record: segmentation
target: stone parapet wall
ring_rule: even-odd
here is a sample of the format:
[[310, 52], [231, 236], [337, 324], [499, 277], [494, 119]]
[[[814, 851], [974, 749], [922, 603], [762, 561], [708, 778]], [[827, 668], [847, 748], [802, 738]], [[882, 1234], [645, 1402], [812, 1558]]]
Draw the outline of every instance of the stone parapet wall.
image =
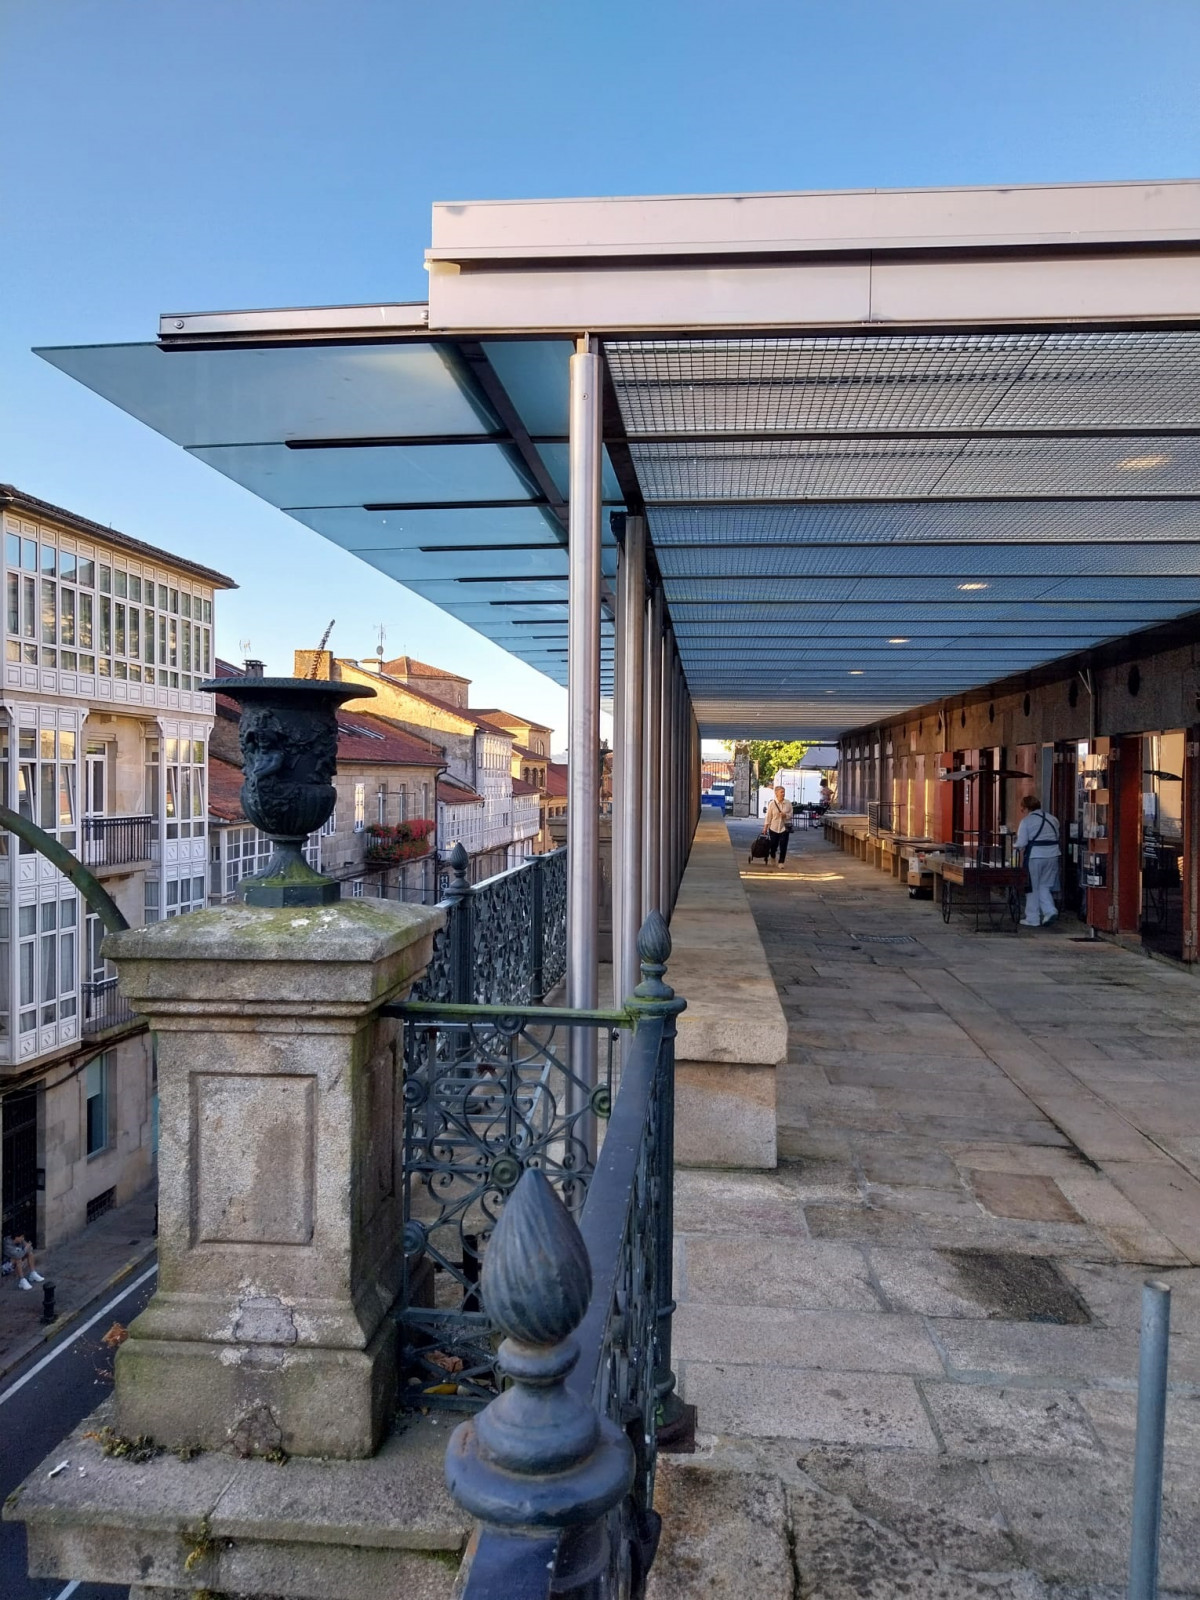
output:
[[688, 1004], [679, 1020], [676, 1053], [676, 1160], [683, 1166], [774, 1168], [776, 1164], [776, 1069], [787, 1053], [787, 1024], [739, 873], [739, 866], [723, 818], [701, 815], [671, 921], [672, 953], [668, 979]]

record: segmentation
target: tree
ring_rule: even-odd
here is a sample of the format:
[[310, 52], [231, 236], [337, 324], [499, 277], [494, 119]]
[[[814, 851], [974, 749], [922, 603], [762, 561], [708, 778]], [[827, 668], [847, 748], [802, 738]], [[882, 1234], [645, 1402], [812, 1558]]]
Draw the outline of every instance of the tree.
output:
[[766, 785], [779, 769], [797, 766], [805, 753], [812, 746], [812, 741], [773, 741], [751, 740], [746, 742], [751, 760], [758, 763], [759, 783]]

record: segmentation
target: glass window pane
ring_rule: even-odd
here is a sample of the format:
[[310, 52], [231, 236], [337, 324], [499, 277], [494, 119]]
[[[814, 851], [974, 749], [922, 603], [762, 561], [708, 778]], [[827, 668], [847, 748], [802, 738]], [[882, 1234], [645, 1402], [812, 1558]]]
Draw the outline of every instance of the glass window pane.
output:
[[84, 593], [79, 595], [79, 645], [85, 649], [91, 649], [93, 642], [93, 598], [91, 594]]
[[61, 613], [61, 643], [65, 646], [74, 646], [76, 641], [75, 626], [76, 604], [76, 590], [64, 587], [61, 591], [60, 599]]
[[37, 571], [37, 546], [35, 540], [25, 539], [22, 542], [22, 567], [28, 571]]
[[6, 536], [6, 562], [9, 567], [20, 567], [20, 537], [9, 532]]
[[77, 559], [75, 553], [62, 551], [59, 557], [59, 576], [65, 580], [74, 581], [77, 567]]
[[94, 589], [95, 583], [95, 560], [80, 557], [78, 571], [78, 581], [81, 586]]
[[107, 565], [101, 564], [99, 571], [99, 589], [102, 594], [109, 594], [111, 591], [111, 568]]
[[43, 544], [41, 548], [41, 570], [44, 575], [51, 577], [57, 576], [57, 551], [54, 546]]
[[120, 598], [126, 598], [128, 591], [128, 577], [127, 572], [121, 569], [114, 570], [114, 594]]

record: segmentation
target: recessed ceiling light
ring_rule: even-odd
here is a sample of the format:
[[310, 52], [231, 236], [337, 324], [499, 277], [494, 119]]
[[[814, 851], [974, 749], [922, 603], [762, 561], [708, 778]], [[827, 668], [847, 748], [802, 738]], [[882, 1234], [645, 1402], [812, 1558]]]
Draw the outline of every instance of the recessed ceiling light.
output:
[[888, 640], [888, 643], [894, 645], [900, 645], [911, 641], [907, 637], [893, 637]]
[[989, 585], [985, 582], [965, 582], [958, 585], [959, 591], [978, 591], [986, 589]]
[[863, 669], [851, 669], [848, 674], [852, 676], [859, 676], [863, 675]]
[[1118, 470], [1131, 471], [1151, 470], [1167, 465], [1171, 459], [1170, 455], [1159, 453], [1133, 456], [1124, 459], [1117, 463]]

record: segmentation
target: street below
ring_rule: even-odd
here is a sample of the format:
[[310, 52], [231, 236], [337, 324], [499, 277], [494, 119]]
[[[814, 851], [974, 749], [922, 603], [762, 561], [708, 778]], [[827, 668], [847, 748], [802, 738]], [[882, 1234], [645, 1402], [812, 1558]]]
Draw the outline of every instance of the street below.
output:
[[[40, 1347], [0, 1384], [0, 1498], [7, 1498], [29, 1474], [111, 1390], [115, 1342], [104, 1342], [116, 1323], [124, 1327], [143, 1309], [153, 1291], [156, 1269], [153, 1264], [134, 1274], [130, 1284], [101, 1296], [55, 1338]], [[125, 1600], [126, 1588], [75, 1582], [66, 1578], [32, 1579], [27, 1576], [25, 1527], [20, 1523], [0, 1522], [0, 1594], [7, 1600]], [[65, 1453], [65, 1472], [76, 1470]]]

